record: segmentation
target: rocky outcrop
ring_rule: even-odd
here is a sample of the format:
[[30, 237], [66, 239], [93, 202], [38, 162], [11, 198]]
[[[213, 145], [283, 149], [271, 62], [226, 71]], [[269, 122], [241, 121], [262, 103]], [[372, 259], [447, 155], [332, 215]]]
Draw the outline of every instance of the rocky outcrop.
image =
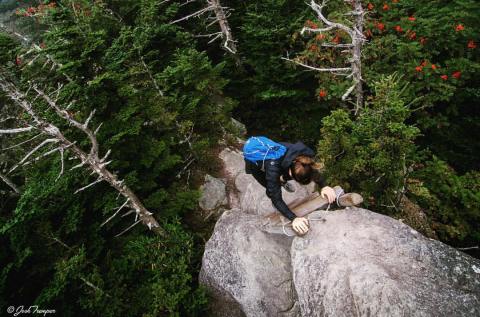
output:
[[207, 174], [205, 177], [205, 183], [201, 186], [200, 190], [202, 194], [199, 200], [199, 204], [202, 209], [206, 211], [210, 211], [228, 203], [227, 199], [225, 182], [221, 179], [215, 178]]
[[[230, 179], [235, 185], [235, 191], [227, 193], [236, 197], [237, 205], [224, 213], [217, 222], [213, 233], [205, 248], [200, 276], [200, 280], [210, 291], [212, 298], [212, 313], [219, 316], [480, 316], [480, 261], [442, 243], [425, 237], [408, 226], [392, 218], [360, 208], [354, 208], [329, 211], [315, 211], [309, 215], [311, 226], [310, 232], [303, 237], [289, 236], [285, 234], [278, 216], [265, 194], [265, 190], [249, 175], [243, 174], [243, 161], [240, 153], [226, 149], [221, 154]], [[283, 192], [287, 203], [297, 201], [311, 194], [313, 188], [297, 185], [296, 193]]]

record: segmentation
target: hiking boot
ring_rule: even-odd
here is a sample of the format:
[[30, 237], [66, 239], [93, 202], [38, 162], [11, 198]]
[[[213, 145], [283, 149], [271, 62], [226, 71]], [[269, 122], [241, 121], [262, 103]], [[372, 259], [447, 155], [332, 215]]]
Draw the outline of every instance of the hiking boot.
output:
[[339, 186], [335, 186], [334, 188], [336, 195], [336, 202], [337, 206], [342, 207], [349, 207], [356, 206], [362, 203], [364, 198], [360, 195], [356, 193], [349, 193], [345, 194], [343, 189]]

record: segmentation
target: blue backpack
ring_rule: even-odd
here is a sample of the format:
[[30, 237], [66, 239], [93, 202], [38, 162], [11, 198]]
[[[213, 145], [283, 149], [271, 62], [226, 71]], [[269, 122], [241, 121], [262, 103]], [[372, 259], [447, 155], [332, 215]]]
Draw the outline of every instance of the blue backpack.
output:
[[264, 170], [264, 161], [271, 159], [277, 159], [281, 157], [286, 153], [287, 149], [285, 146], [275, 142], [265, 137], [261, 136], [255, 137], [250, 137], [246, 142], [243, 148], [243, 155], [245, 159], [256, 164], [260, 161], [262, 161], [262, 170]]

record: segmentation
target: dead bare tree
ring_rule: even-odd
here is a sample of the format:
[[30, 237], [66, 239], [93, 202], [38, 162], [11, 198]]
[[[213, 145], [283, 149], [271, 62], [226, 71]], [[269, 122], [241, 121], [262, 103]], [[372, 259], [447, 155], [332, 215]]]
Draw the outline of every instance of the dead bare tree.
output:
[[[75, 193], [82, 191], [102, 181], [106, 181], [113, 187], [126, 199], [113, 215], [105, 221], [102, 225], [108, 222], [124, 208], [130, 208], [124, 216], [132, 213], [136, 214], [135, 221], [131, 226], [116, 236], [121, 235], [140, 222], [158, 234], [165, 235], [164, 231], [157, 222], [152, 213], [145, 208], [141, 201], [129, 187], [113, 173], [106, 168], [112, 161], [106, 161], [111, 151], [109, 149], [104, 156], [100, 158], [99, 144], [96, 136], [101, 124], [94, 130], [88, 126], [96, 111], [92, 111], [84, 122], [77, 121], [68, 110], [73, 103], [64, 108], [60, 107], [55, 99], [34, 84], [30, 86], [26, 93], [21, 92], [14, 84], [10, 82], [4, 74], [0, 74], [0, 89], [19, 107], [30, 117], [25, 127], [0, 130], [0, 134], [13, 134], [29, 132], [34, 132], [45, 138], [8, 171], [10, 173], [20, 166], [31, 163], [56, 152], [60, 153], [61, 161], [61, 169], [57, 179], [64, 173], [64, 150], [72, 151], [73, 157], [80, 160], [80, 164], [73, 166], [71, 170], [81, 167], [85, 167], [91, 170], [97, 177], [95, 181], [79, 189]], [[72, 126], [83, 132], [88, 138], [91, 144], [90, 152], [86, 152], [76, 145], [77, 141], [72, 141], [65, 137], [64, 133], [56, 126], [42, 117], [34, 110], [34, 106], [28, 98], [28, 93], [32, 90], [36, 93], [35, 99], [40, 98], [61, 118], [65, 120]], [[53, 144], [53, 148], [33, 158], [34, 153]], [[56, 91], [57, 95], [62, 87], [60, 84]]]
[[346, 100], [353, 91], [355, 91], [356, 100], [355, 107], [355, 114], [358, 114], [364, 103], [363, 84], [361, 58], [362, 46], [366, 40], [363, 34], [364, 18], [366, 11], [363, 10], [361, 0], [345, 0], [345, 2], [351, 4], [353, 10], [346, 14], [354, 17], [353, 26], [350, 27], [344, 24], [333, 22], [327, 19], [323, 12], [323, 8], [327, 5], [327, 0], [323, 0], [321, 5], [312, 0], [309, 5], [316, 13], [319, 21], [322, 23], [323, 27], [319, 28], [308, 26], [303, 27], [300, 34], [311, 33], [323, 33], [331, 31], [344, 31], [350, 38], [350, 43], [341, 44], [339, 43], [321, 43], [322, 47], [345, 49], [352, 56], [348, 59], [350, 64], [348, 67], [332, 68], [327, 67], [323, 68], [311, 66], [301, 62], [297, 59], [281, 58], [315, 71], [323, 72], [327, 72], [352, 78], [353, 84], [342, 96], [342, 100]]
[[[206, 0], [207, 6], [193, 13], [173, 21], [170, 24], [178, 23], [195, 17], [199, 17], [207, 13], [211, 13], [207, 18], [210, 22], [206, 27], [219, 23], [220, 31], [212, 33], [200, 35], [196, 37], [204, 37], [211, 38], [208, 43], [212, 43], [218, 39], [222, 39], [222, 48], [234, 56], [239, 62], [237, 55], [237, 49], [230, 26], [227, 19], [230, 14], [230, 9], [221, 5], [220, 0]], [[186, 0], [185, 5], [196, 0]]]
[[21, 190], [13, 183], [7, 175], [3, 174], [0, 170], [0, 179], [2, 179], [15, 193], [20, 194], [21, 194]]

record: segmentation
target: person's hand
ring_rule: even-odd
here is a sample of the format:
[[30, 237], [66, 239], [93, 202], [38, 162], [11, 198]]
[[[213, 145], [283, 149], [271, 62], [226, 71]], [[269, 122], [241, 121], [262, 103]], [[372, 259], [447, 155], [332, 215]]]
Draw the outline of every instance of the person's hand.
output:
[[298, 233], [304, 235], [302, 234], [306, 234], [309, 230], [309, 226], [308, 221], [309, 220], [304, 217], [298, 217], [293, 220], [292, 225], [293, 230]]
[[332, 188], [328, 186], [326, 186], [322, 188], [321, 192], [321, 196], [327, 199], [330, 204], [334, 202], [336, 198], [335, 190]]

